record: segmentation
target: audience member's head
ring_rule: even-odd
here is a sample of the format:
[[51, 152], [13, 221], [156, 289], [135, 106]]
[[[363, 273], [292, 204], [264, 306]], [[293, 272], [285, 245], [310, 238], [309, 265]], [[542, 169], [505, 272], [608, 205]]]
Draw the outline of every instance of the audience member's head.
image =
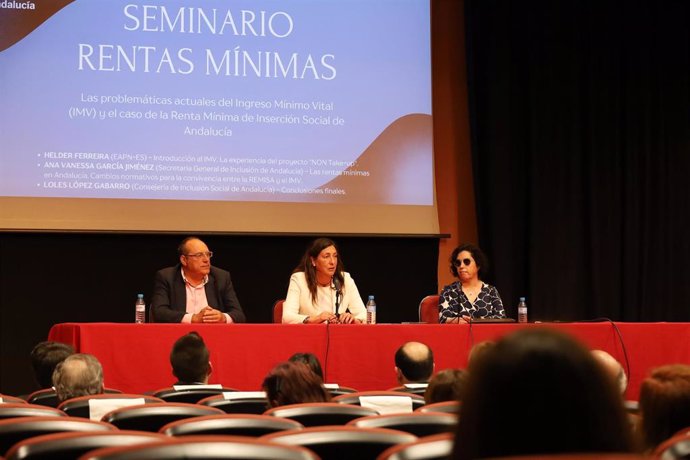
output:
[[211, 373], [211, 365], [209, 359], [209, 352], [201, 336], [196, 332], [190, 332], [177, 340], [173, 346], [170, 356], [170, 360], [173, 375], [178, 379], [178, 383], [183, 384], [204, 384], [208, 382], [208, 377]]
[[321, 379], [308, 367], [302, 363], [288, 361], [277, 365], [271, 370], [264, 380], [262, 386], [267, 395], [270, 407], [275, 407], [292, 404], [315, 402], [325, 402], [330, 401], [330, 394], [323, 388]]
[[459, 401], [461, 398], [461, 394], [465, 378], [465, 374], [462, 370], [456, 369], [446, 369], [439, 372], [432, 377], [425, 392], [424, 397], [427, 404], [448, 401]]
[[540, 454], [587, 452], [630, 452], [633, 448], [629, 425], [621, 397], [588, 350], [574, 339], [554, 330], [540, 328], [521, 330], [503, 338], [468, 368], [468, 376], [463, 396], [462, 415], [459, 420], [453, 459], [465, 459]]
[[407, 342], [396, 351], [395, 358], [395, 363], [397, 376], [399, 384], [427, 382], [430, 378], [434, 369], [434, 360], [432, 350], [425, 344], [418, 342]]
[[323, 373], [321, 365], [318, 359], [314, 354], [310, 353], [294, 353], [289, 359], [290, 362], [295, 362], [302, 363], [306, 365], [323, 381]]
[[58, 342], [44, 341], [37, 344], [32, 350], [30, 356], [35, 378], [41, 388], [48, 388], [52, 386], [52, 376], [56, 366], [68, 356], [74, 353], [74, 349], [69, 345]]
[[57, 365], [52, 377], [53, 386], [55, 387], [57, 397], [60, 402], [76, 397], [103, 393], [103, 375], [102, 366], [95, 356], [88, 354], [72, 354]]
[[595, 359], [603, 368], [606, 373], [619, 391], [622, 396], [627, 389], [628, 379], [623, 367], [615, 358], [605, 351], [601, 350], [592, 350], [591, 352]]
[[488, 341], [483, 341], [475, 344], [470, 350], [468, 356], [468, 368], [472, 362], [478, 359], [495, 346], [495, 341], [486, 340]]
[[652, 449], [682, 429], [690, 426], [690, 366], [677, 364], [658, 367], [652, 371], [651, 375], [642, 382], [640, 389], [639, 406], [641, 418], [641, 430], [644, 444], [647, 449]]

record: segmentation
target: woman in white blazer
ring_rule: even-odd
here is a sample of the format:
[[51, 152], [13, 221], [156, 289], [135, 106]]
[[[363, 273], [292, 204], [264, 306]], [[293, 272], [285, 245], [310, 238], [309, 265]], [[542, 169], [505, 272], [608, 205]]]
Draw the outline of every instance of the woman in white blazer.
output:
[[366, 320], [366, 309], [352, 277], [345, 271], [335, 243], [327, 238], [319, 238], [314, 240], [303, 256], [300, 263], [291, 276], [287, 295], [283, 307], [282, 323], [295, 324], [341, 323], [345, 324], [362, 323]]

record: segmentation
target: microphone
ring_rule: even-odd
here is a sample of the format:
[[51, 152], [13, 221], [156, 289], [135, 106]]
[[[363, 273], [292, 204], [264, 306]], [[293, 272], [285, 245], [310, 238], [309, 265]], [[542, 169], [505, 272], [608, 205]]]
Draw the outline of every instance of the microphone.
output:
[[333, 276], [333, 288], [336, 292], [335, 293], [335, 314], [338, 319], [339, 317], [339, 308], [341, 300], [342, 294], [342, 287], [340, 282], [337, 276]]

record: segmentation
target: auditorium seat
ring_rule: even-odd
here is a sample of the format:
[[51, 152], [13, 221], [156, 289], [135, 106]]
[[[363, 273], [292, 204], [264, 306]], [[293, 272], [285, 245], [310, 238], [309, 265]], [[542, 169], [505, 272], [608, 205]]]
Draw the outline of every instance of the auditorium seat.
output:
[[453, 447], [454, 434], [447, 433], [424, 437], [409, 443], [401, 444], [389, 448], [380, 455], [376, 460], [445, 460], [450, 459]]
[[381, 415], [364, 417], [350, 421], [347, 425], [366, 428], [387, 428], [407, 432], [419, 437], [427, 436], [444, 433], [453, 432], [457, 424], [457, 416], [451, 414], [439, 413], [428, 413], [414, 412], [416, 413], [404, 414]]
[[618, 453], [604, 452], [587, 452], [585, 453], [569, 453], [520, 455], [501, 457], [492, 457], [491, 460], [650, 460], [651, 457], [641, 454]]
[[134, 445], [148, 442], [168, 440], [166, 436], [156, 433], [149, 433], [137, 431], [117, 430], [113, 431], [91, 432], [70, 432], [56, 433], [32, 437], [19, 442], [8, 451], [6, 459], [19, 460], [58, 460], [76, 458], [92, 450], [105, 447]]
[[395, 445], [414, 441], [418, 438], [411, 434], [394, 430], [379, 428], [361, 428], [350, 426], [323, 426], [319, 427], [311, 427], [296, 431], [277, 432], [260, 438], [279, 443], [303, 446], [311, 450], [324, 460], [331, 460], [374, 459], [386, 449]]
[[332, 402], [325, 402], [323, 403], [307, 403], [286, 405], [273, 408], [266, 411], [265, 415], [287, 418], [297, 421], [306, 427], [329, 425], [343, 425], [350, 421], [364, 416], [377, 415], [377, 411], [359, 406]]
[[171, 422], [161, 428], [160, 433], [171, 436], [208, 435], [216, 434], [223, 435], [235, 435], [257, 437], [274, 432], [299, 429], [303, 428], [302, 424], [293, 420], [265, 415], [247, 414], [222, 414], [197, 417]]
[[[233, 399], [228, 399], [223, 395], [212, 396], [200, 400], [197, 404], [204, 405], [217, 408], [227, 413], [251, 414], [255, 414], [259, 415], [264, 413], [269, 408], [268, 399], [264, 396], [259, 396], [259, 392], [236, 392], [233, 396]], [[245, 393], [249, 394], [244, 396]]]
[[[30, 394], [27, 398], [27, 400], [29, 403], [42, 405], [52, 407], [58, 407], [59, 403], [55, 389], [51, 388], [46, 389], [38, 390]], [[120, 394], [122, 392], [118, 390], [105, 388], [104, 393]]]
[[361, 405], [361, 398], [380, 397], [389, 397], [410, 398], [412, 405], [412, 411], [413, 411], [425, 405], [425, 401], [423, 396], [411, 393], [392, 391], [362, 391], [360, 392], [352, 393], [335, 397], [333, 401], [339, 403]]
[[324, 384], [325, 389], [330, 393], [331, 397], [334, 397], [347, 394], [354, 393], [358, 391], [354, 388], [342, 386], [334, 384]]
[[133, 399], [138, 400], [143, 399], [147, 403], [163, 403], [163, 400], [152, 396], [126, 393], [110, 394], [103, 393], [105, 394], [100, 394], [84, 396], [69, 399], [61, 403], [58, 407], [58, 409], [62, 410], [70, 416], [79, 417], [90, 418], [90, 400], [101, 399]]
[[0, 404], [0, 419], [34, 416], [68, 416], [63, 411], [50, 407], [26, 403], [14, 404], [8, 403], [6, 404]]
[[26, 403], [27, 401], [21, 398], [13, 396], [8, 395], [0, 394], [0, 403], [6, 404], [5, 403], [17, 404]]
[[681, 430], [665, 441], [659, 444], [654, 450], [653, 457], [658, 458], [663, 460], [684, 459], [690, 458], [690, 427]]
[[260, 438], [254, 438], [238, 436], [188, 436], [190, 437], [172, 438], [168, 441], [151, 443], [143, 445], [122, 447], [113, 447], [94, 450], [81, 457], [80, 460], [138, 460], [142, 459], [153, 460], [202, 459], [208, 460], [213, 459], [272, 460], [320, 460], [314, 453], [303, 447], [268, 442]]
[[419, 322], [434, 324], [439, 324], [439, 303], [440, 295], [430, 295], [423, 298], [420, 303], [418, 311], [419, 315]]
[[280, 324], [282, 323], [282, 315], [283, 309], [284, 299], [282, 299], [275, 302], [273, 308], [273, 323]]
[[236, 392], [236, 389], [226, 387], [218, 388], [209, 388], [199, 384], [199, 388], [180, 389], [176, 389], [173, 387], [168, 387], [160, 389], [154, 392], [153, 396], [161, 399], [167, 402], [196, 403], [205, 398], [221, 394], [224, 392]]
[[426, 384], [418, 384], [420, 385], [400, 386], [394, 387], [387, 390], [388, 391], [394, 391], [398, 392], [415, 394], [419, 395], [424, 396], [428, 385]]
[[28, 438], [40, 435], [62, 432], [81, 432], [104, 431], [116, 430], [117, 428], [110, 424], [76, 417], [54, 416], [45, 417], [41, 416], [32, 416], [0, 420], [0, 455], [4, 455], [8, 449], [18, 442]]
[[460, 406], [460, 403], [457, 401], [445, 401], [441, 402], [435, 403], [425, 405], [415, 410], [423, 413], [440, 412], [445, 413], [458, 414]]
[[139, 405], [123, 407], [105, 414], [102, 420], [112, 424], [120, 429], [137, 430], [153, 432], [157, 432], [165, 425], [174, 421], [194, 417], [218, 414], [223, 414], [223, 411], [215, 408], [196, 404], [178, 403], [152, 403]]

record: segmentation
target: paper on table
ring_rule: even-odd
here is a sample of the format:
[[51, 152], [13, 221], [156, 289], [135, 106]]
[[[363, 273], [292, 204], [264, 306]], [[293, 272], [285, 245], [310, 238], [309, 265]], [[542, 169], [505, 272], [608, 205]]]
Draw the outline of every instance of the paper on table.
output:
[[90, 419], [93, 420], [100, 421], [105, 414], [122, 407], [145, 404], [145, 398], [108, 398], [106, 399], [90, 399], [89, 402]]
[[195, 390], [212, 389], [222, 389], [222, 384], [201, 384], [197, 385], [193, 384], [191, 385], [173, 385], [173, 389], [177, 391]]
[[403, 385], [405, 386], [404, 387], [411, 389], [424, 388], [428, 387], [428, 383], [407, 383]]
[[237, 392], [223, 392], [224, 399], [229, 400], [235, 399], [254, 398], [266, 398], [266, 392], [262, 391], [239, 391]]
[[412, 398], [407, 396], [360, 396], [360, 406], [370, 408], [376, 410], [380, 415], [400, 413], [411, 413], [413, 410]]

